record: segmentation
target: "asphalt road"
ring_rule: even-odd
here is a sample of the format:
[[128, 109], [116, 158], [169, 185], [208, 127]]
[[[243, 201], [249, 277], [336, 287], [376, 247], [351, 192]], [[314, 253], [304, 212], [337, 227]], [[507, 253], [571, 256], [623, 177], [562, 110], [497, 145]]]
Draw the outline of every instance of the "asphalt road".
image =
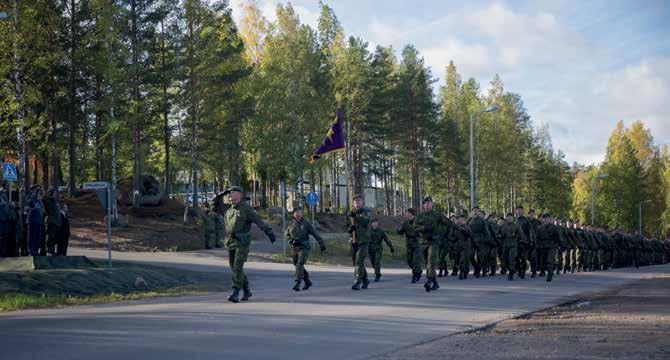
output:
[[[315, 285], [312, 290], [296, 293], [291, 290], [292, 265], [251, 262], [247, 267], [254, 294], [250, 303], [233, 304], [226, 301], [227, 294], [162, 299], [0, 314], [0, 359], [261, 359], [365, 359], [442, 337], [451, 333], [475, 328], [520, 314], [548, 307], [577, 294], [604, 290], [634, 280], [670, 272], [670, 265], [559, 276], [551, 284], [539, 279], [507, 281], [503, 276], [461, 281], [451, 277], [441, 282], [442, 289], [427, 294], [419, 284], [409, 284], [409, 271], [402, 269], [385, 270], [382, 283], [372, 283], [370, 290], [354, 292], [350, 290], [352, 269], [348, 267], [324, 267], [308, 266]], [[230, 276], [224, 251], [173, 254], [159, 253], [114, 253], [116, 259], [221, 273]], [[93, 258], [105, 258], [106, 252], [74, 249], [73, 254], [83, 254]]]

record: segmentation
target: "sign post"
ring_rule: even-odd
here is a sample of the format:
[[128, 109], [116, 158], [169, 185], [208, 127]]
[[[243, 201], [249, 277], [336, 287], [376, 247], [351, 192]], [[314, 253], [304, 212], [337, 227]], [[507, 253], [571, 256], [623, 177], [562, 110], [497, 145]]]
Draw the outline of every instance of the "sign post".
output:
[[11, 204], [12, 198], [12, 184], [13, 182], [17, 182], [18, 180], [17, 172], [15, 167], [14, 164], [10, 163], [2, 163], [2, 176], [3, 180], [8, 181], [9, 189], [9, 201]]
[[[306, 203], [310, 206], [310, 210], [312, 219], [312, 224], [314, 227], [315, 223], [315, 210], [318, 203], [318, 194], [314, 192], [311, 192], [307, 194], [306, 199]], [[314, 239], [310, 240], [312, 243], [312, 248], [314, 245]]]
[[98, 198], [102, 205], [107, 211], [107, 224], [108, 256], [108, 265], [110, 269], [112, 266], [112, 254], [111, 231], [111, 227], [112, 201], [112, 197], [111, 188], [107, 182], [89, 182], [83, 184], [83, 188], [87, 190], [91, 190], [95, 191], [98, 196]]

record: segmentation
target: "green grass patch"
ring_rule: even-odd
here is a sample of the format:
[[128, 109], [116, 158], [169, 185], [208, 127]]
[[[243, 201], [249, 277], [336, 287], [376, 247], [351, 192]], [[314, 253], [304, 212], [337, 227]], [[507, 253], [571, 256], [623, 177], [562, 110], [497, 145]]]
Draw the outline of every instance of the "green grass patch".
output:
[[[116, 301], [145, 299], [159, 297], [193, 295], [228, 290], [229, 278], [215, 274], [132, 264], [115, 263], [115, 268], [64, 269], [0, 272], [0, 311], [12, 311], [26, 309], [111, 302]], [[147, 290], [137, 290], [134, 286], [136, 277], [142, 277], [146, 282]]]

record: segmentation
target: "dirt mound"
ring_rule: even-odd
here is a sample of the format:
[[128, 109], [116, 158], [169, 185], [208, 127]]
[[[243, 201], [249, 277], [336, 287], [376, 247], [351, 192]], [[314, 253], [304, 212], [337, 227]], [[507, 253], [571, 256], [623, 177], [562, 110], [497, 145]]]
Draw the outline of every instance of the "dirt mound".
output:
[[84, 219], [94, 219], [98, 220], [106, 216], [106, 211], [102, 206], [98, 199], [97, 195], [94, 191], [86, 190], [81, 190], [78, 197], [66, 197], [62, 200], [68, 205], [69, 214], [71, 218]]

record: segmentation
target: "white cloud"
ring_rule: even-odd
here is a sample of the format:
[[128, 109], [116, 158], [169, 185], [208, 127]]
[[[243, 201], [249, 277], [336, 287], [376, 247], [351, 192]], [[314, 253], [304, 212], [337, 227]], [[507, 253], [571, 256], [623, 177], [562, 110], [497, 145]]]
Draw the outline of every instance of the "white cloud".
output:
[[[318, 20], [319, 12], [310, 10], [310, 9], [302, 5], [292, 2], [293, 7], [300, 20], [301, 24], [306, 24], [314, 28], [316, 28]], [[259, 0], [257, 3], [261, 11], [268, 21], [273, 22], [276, 20], [276, 9], [278, 4], [286, 4], [288, 1], [268, 0]], [[239, 26], [240, 18], [243, 14], [242, 10], [247, 1], [248, 0], [231, 0], [231, 6], [233, 10], [233, 18]]]

